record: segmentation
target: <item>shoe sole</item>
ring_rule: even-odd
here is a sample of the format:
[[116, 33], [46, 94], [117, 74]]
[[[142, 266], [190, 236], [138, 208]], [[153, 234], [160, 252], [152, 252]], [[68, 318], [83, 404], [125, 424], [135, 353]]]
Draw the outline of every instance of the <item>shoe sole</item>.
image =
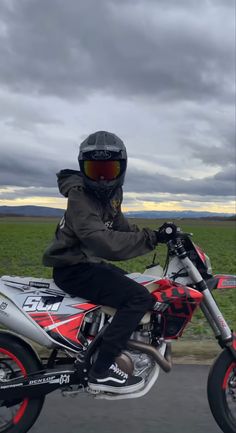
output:
[[91, 390], [96, 391], [101, 391], [113, 393], [118, 394], [127, 394], [138, 391], [139, 390], [144, 387], [144, 380], [142, 380], [142, 381], [136, 384], [122, 387], [110, 386], [106, 385], [102, 385], [88, 382], [88, 384]]

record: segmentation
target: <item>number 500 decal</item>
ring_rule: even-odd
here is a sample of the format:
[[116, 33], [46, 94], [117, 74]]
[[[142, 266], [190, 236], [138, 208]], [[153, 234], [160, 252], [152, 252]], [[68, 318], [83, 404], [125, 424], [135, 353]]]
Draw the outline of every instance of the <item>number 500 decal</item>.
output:
[[53, 296], [51, 300], [50, 297], [43, 298], [42, 296], [30, 296], [28, 297], [27, 297], [23, 305], [23, 309], [27, 312], [40, 311], [56, 311], [58, 310], [61, 303], [61, 300], [56, 302], [53, 302]]

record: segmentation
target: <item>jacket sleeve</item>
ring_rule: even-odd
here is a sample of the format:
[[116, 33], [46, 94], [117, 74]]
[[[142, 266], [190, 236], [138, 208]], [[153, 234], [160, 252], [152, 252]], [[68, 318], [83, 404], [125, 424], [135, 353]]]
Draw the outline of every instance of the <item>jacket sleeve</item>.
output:
[[[156, 245], [156, 235], [151, 229], [143, 229], [137, 232], [124, 230], [124, 231], [109, 230], [103, 222], [97, 204], [93, 202], [91, 198], [81, 193], [78, 190], [72, 189], [69, 195], [67, 213], [66, 211], [67, 222], [81, 243], [84, 251], [91, 255], [91, 253], [95, 256], [109, 260], [124, 260], [145, 254], [153, 250]], [[124, 222], [124, 227], [128, 228]]]
[[118, 231], [129, 232], [138, 232], [140, 231], [139, 227], [135, 224], [130, 224], [128, 220], [124, 215], [120, 209], [114, 220], [114, 222], [113, 229]]

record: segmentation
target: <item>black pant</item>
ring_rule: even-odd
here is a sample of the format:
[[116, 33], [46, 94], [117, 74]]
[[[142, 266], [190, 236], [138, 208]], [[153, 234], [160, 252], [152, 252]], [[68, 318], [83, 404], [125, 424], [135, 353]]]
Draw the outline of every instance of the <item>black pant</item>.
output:
[[130, 336], [135, 329], [146, 312], [153, 307], [155, 301], [146, 288], [126, 276], [123, 270], [110, 264], [104, 263], [86, 263], [60, 268], [54, 268], [53, 275], [56, 284], [64, 291], [74, 296], [79, 296], [88, 300], [95, 304], [105, 305], [118, 309], [110, 325], [104, 333], [103, 341], [100, 352], [108, 354], [114, 359], [124, 348]]

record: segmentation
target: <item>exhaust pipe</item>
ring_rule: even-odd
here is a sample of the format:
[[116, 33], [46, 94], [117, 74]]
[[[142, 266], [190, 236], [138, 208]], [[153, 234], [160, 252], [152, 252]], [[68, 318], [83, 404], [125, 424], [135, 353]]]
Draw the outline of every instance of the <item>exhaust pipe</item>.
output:
[[153, 358], [158, 365], [166, 372], [170, 372], [170, 371], [172, 367], [171, 344], [172, 343], [166, 343], [166, 349], [165, 354], [166, 355], [162, 356], [157, 349], [152, 346], [142, 342], [134, 340], [129, 340], [127, 344], [127, 346], [129, 349], [141, 351], [141, 352], [145, 353]]

